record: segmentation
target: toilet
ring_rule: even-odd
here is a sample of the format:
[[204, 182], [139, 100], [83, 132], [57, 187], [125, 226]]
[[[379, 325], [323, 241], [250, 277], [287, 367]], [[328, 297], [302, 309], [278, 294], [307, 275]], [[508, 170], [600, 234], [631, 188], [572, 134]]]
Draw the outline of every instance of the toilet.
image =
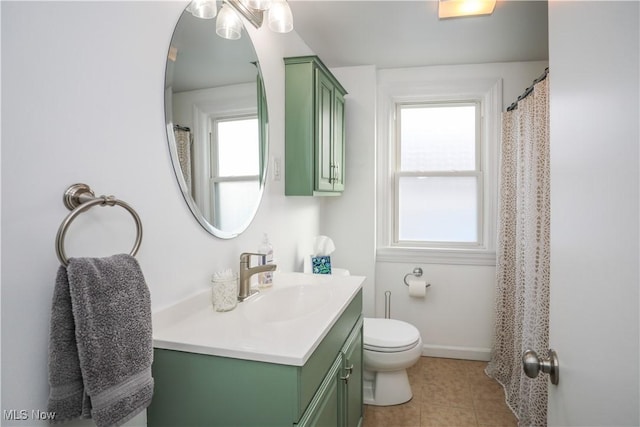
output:
[[[406, 322], [394, 319], [382, 318], [363, 318], [363, 400], [365, 405], [386, 406], [401, 404], [411, 400], [412, 393], [406, 370], [417, 362], [422, 354], [422, 341], [418, 328]], [[350, 275], [349, 269], [333, 268], [332, 275]], [[308, 261], [309, 267], [305, 263], [305, 272], [310, 273], [310, 256]]]
[[422, 342], [420, 334], [416, 327], [406, 322], [394, 319], [380, 318], [364, 318], [363, 330], [364, 356], [364, 381], [363, 390], [364, 403], [369, 405], [384, 406], [395, 405], [407, 402], [413, 397], [406, 370], [418, 361], [422, 353]]

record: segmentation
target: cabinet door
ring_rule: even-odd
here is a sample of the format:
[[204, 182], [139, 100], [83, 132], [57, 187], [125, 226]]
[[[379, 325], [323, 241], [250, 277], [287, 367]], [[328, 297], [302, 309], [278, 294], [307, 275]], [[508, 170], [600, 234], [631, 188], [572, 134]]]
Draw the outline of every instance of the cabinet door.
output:
[[297, 425], [303, 427], [334, 427], [343, 425], [340, 418], [342, 414], [340, 408], [340, 399], [341, 395], [339, 389], [341, 380], [340, 378], [343, 372], [343, 361], [341, 355], [339, 354], [308, 407]]
[[362, 327], [362, 319], [355, 326], [353, 331], [342, 350], [343, 356], [343, 369], [346, 374], [341, 377], [343, 383], [342, 388], [344, 392], [342, 399], [343, 410], [341, 414], [345, 427], [357, 427], [360, 423], [363, 413], [363, 360]]
[[315, 136], [317, 139], [315, 143], [315, 156], [316, 160], [315, 183], [316, 191], [333, 191], [332, 173], [333, 163], [332, 154], [333, 132], [333, 83], [321, 72], [316, 69], [316, 113]]
[[331, 179], [333, 186], [333, 191], [344, 191], [344, 175], [345, 171], [344, 167], [345, 153], [345, 147], [344, 142], [345, 138], [344, 113], [344, 109], [345, 103], [343, 95], [337, 90], [334, 90], [334, 97], [333, 132], [332, 155], [332, 162]]

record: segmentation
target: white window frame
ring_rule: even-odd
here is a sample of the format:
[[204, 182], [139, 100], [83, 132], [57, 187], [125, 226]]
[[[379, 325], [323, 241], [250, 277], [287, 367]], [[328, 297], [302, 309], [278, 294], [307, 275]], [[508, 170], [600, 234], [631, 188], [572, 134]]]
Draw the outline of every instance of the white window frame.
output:
[[[495, 242], [498, 181], [497, 183], [498, 149], [500, 135], [502, 88], [502, 79], [483, 79], [451, 80], [420, 82], [408, 82], [396, 80], [379, 81], [378, 92], [377, 203], [377, 260], [386, 262], [479, 265], [495, 265]], [[476, 160], [483, 175], [478, 187], [481, 194], [479, 211], [478, 244], [430, 243], [418, 243], [398, 242], [395, 223], [397, 200], [396, 168], [398, 164], [396, 143], [397, 139], [396, 116], [396, 107], [403, 104], [444, 103], [449, 102], [478, 103], [480, 116], [481, 145]]]
[[[434, 102], [403, 102], [395, 103], [394, 124], [394, 130], [395, 164], [393, 173], [394, 177], [394, 186], [393, 190], [394, 196], [393, 239], [391, 245], [403, 247], [419, 247], [439, 249], [475, 249], [482, 248], [484, 243], [483, 211], [484, 199], [483, 189], [484, 175], [482, 156], [482, 109], [479, 100], [458, 100], [456, 101]], [[399, 208], [399, 186], [401, 177], [475, 177], [477, 182], [476, 207], [477, 219], [476, 223], [477, 237], [475, 242], [446, 242], [424, 241], [400, 241], [399, 234], [399, 219], [400, 215]], [[401, 134], [400, 130], [401, 118], [400, 110], [404, 108], [423, 107], [444, 107], [453, 105], [460, 106], [475, 106], [475, 119], [476, 123], [474, 141], [475, 159], [474, 170], [462, 171], [417, 171], [405, 172], [401, 171]]]

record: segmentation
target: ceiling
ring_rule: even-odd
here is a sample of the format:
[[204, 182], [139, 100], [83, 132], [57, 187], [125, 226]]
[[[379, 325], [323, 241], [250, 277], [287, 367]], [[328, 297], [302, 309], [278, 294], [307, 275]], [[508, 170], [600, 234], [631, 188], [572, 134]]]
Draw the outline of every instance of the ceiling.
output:
[[[493, 15], [443, 20], [438, 19], [438, 2], [434, 0], [288, 0], [293, 14], [295, 31], [313, 52], [329, 67], [373, 65], [380, 69], [419, 66], [543, 60], [548, 60], [547, 1], [498, 0]], [[215, 35], [215, 21], [198, 19], [185, 12], [179, 21], [172, 40], [179, 62], [167, 61], [166, 84], [176, 92], [235, 84], [255, 80], [256, 69], [250, 62], [258, 60], [246, 32], [240, 40], [229, 41]]]
[[431, 0], [289, 0], [294, 19], [294, 29], [312, 50], [330, 67], [362, 65], [375, 65], [379, 68], [540, 60], [548, 60], [547, 1], [498, 0], [493, 15], [443, 20], [438, 20], [438, 1]]

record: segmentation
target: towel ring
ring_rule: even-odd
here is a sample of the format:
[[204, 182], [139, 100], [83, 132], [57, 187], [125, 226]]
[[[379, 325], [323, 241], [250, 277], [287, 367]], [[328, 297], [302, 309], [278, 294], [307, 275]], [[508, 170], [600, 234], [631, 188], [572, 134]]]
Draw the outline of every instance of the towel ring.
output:
[[130, 255], [135, 256], [140, 246], [142, 238], [142, 223], [136, 211], [128, 204], [111, 196], [105, 196], [95, 197], [94, 193], [87, 184], [74, 184], [65, 191], [63, 198], [63, 203], [71, 212], [63, 221], [58, 230], [56, 238], [56, 250], [57, 256], [62, 265], [67, 266], [68, 260], [64, 248], [64, 241], [68, 228], [74, 219], [81, 213], [86, 211], [92, 207], [97, 205], [120, 206], [127, 210], [133, 217], [136, 223], [137, 231], [136, 239]]

